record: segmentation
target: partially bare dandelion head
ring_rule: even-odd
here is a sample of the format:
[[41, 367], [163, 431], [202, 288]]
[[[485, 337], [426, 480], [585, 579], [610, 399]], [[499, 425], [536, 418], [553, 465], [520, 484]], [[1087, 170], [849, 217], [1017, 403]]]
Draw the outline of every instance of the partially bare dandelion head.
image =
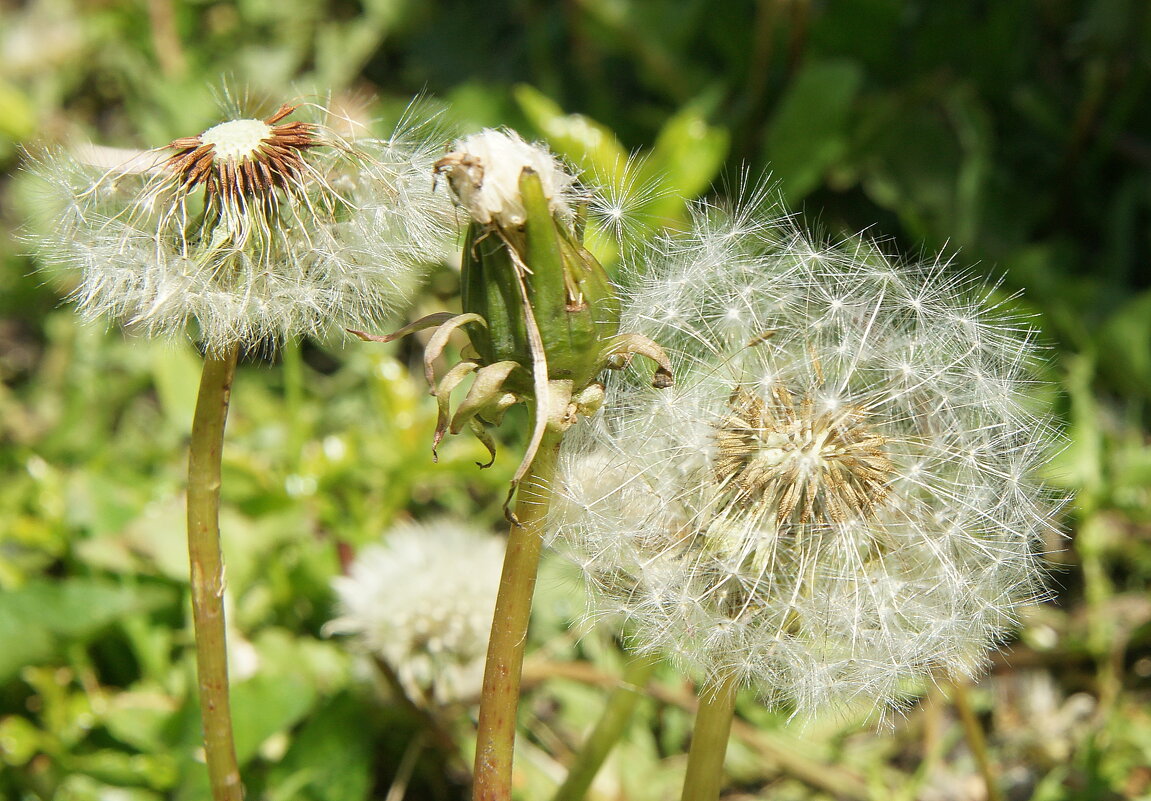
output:
[[691, 231], [664, 238], [647, 256], [634, 288], [624, 299], [623, 330], [640, 331], [663, 344], [672, 358], [676, 386], [656, 392], [626, 373], [610, 378], [602, 415], [569, 434], [562, 449], [556, 539], [583, 568], [591, 592], [590, 615], [620, 619], [638, 650], [665, 652], [713, 683], [735, 678], [760, 690], [768, 702], [807, 713], [823, 710], [830, 702], [857, 699], [881, 705], [896, 703], [935, 675], [967, 676], [981, 666], [987, 648], [1009, 630], [1020, 606], [1042, 595], [1040, 552], [1059, 503], [1035, 476], [1060, 440], [1039, 401], [1032, 397], [1034, 368], [1042, 357], [1031, 332], [996, 303], [990, 293], [939, 264], [902, 266], [861, 240], [820, 246], [762, 203], [730, 209], [697, 205]]
[[285, 104], [268, 119], [237, 119], [218, 124], [199, 135], [175, 140], [168, 146], [177, 151], [167, 160], [166, 167], [175, 172], [182, 189], [187, 191], [203, 184], [211, 201], [239, 205], [245, 199], [287, 190], [302, 178], [306, 170], [304, 151], [321, 145], [315, 125], [298, 121], [284, 122], [298, 107]]
[[434, 128], [413, 110], [388, 137], [373, 136], [361, 127], [353, 134], [338, 133], [329, 111], [313, 103], [285, 104], [267, 117], [237, 118], [211, 126], [198, 135], [177, 138], [167, 146], [107, 165], [82, 153], [44, 152], [31, 159], [50, 229], [32, 235], [43, 262], [75, 275], [73, 296], [84, 316], [107, 319], [156, 336], [190, 332], [210, 349], [306, 334], [317, 335], [337, 327], [371, 327], [406, 303], [418, 283], [423, 266], [443, 256], [450, 236], [450, 208], [431, 189], [427, 177], [436, 147]]

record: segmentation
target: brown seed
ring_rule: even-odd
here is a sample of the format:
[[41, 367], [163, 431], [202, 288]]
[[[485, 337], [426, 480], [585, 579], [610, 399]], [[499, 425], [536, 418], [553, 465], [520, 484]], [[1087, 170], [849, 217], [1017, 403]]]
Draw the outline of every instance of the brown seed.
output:
[[[284, 104], [261, 124], [259, 120], [243, 120], [226, 123], [197, 136], [176, 138], [169, 146], [177, 151], [167, 159], [166, 165], [175, 175], [181, 191], [189, 192], [202, 184], [209, 195], [226, 198], [230, 202], [240, 202], [243, 198], [269, 194], [276, 189], [285, 189], [303, 174], [305, 167], [303, 152], [320, 144], [314, 125], [297, 121], [279, 123], [298, 107]], [[269, 131], [245, 153], [222, 155], [212, 141], [205, 141], [205, 135], [231, 124], [247, 124], [247, 134], [253, 125], [257, 130], [266, 125]]]
[[849, 519], [869, 517], [886, 496], [888, 481], [895, 467], [885, 449], [886, 439], [869, 428], [867, 410], [854, 406], [819, 411], [812, 397], [805, 394], [797, 406], [786, 387], [773, 387], [766, 399], [740, 386], [732, 395], [729, 414], [718, 426], [714, 437], [718, 453], [714, 468], [716, 482], [728, 492], [731, 503], [753, 503], [759, 508], [773, 508], [779, 523], [801, 525], [845, 522]]

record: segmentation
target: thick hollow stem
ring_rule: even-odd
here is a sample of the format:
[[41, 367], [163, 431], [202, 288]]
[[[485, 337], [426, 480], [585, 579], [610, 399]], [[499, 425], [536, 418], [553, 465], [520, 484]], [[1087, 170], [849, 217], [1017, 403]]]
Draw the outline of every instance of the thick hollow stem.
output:
[[229, 699], [223, 594], [225, 585], [219, 530], [222, 444], [238, 350], [234, 348], [224, 354], [206, 354], [193, 423], [189, 457], [189, 473], [187, 493], [187, 515], [193, 613], [196, 643], [197, 669], [207, 767], [214, 801], [242, 801], [243, 791], [234, 747]]
[[690, 747], [687, 770], [683, 788], [682, 801], [717, 801], [724, 780], [724, 761], [734, 715], [734, 709], [738, 686], [730, 677], [717, 686], [704, 688], [700, 695], [699, 704]]
[[509, 801], [511, 789], [513, 751], [523, 658], [547, 512], [549, 507], [560, 439], [559, 434], [547, 433], [519, 487], [515, 513], [518, 523], [511, 526], [488, 649], [479, 713], [473, 801]]
[[573, 763], [565, 780], [554, 797], [552, 801], [579, 801], [583, 799], [607, 757], [624, 733], [647, 683], [659, 662], [658, 658], [643, 656], [634, 659], [627, 664], [620, 686], [614, 689], [599, 720]]

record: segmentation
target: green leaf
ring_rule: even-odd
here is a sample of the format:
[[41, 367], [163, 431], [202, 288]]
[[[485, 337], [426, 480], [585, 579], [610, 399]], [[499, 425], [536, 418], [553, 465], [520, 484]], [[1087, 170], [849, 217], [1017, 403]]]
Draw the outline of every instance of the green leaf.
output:
[[651, 212], [661, 217], [670, 218], [678, 217], [686, 201], [696, 198], [707, 190], [721, 167], [729, 147], [729, 136], [726, 130], [708, 124], [698, 104], [689, 104], [668, 120], [660, 131], [652, 150], [647, 171], [662, 184], [663, 192]]
[[156, 688], [130, 689], [119, 693], [109, 699], [108, 706], [103, 715], [103, 724], [111, 735], [122, 742], [144, 752], [163, 752], [166, 748], [165, 729], [179, 710], [178, 704], [170, 695]]
[[0, 642], [5, 644], [0, 650], [0, 681], [10, 678], [24, 666], [53, 659], [65, 643], [82, 645], [93, 639], [106, 627], [125, 615], [149, 611], [175, 603], [175, 591], [168, 587], [154, 586], [129, 587], [98, 579], [72, 578], [60, 583], [38, 581], [0, 595]]
[[625, 177], [624, 171], [628, 162], [628, 153], [613, 132], [605, 126], [582, 114], [567, 114], [552, 100], [531, 86], [522, 85], [515, 87], [514, 94], [523, 112], [530, 122], [543, 133], [552, 149], [581, 169], [596, 175], [599, 180], [622, 183]]
[[876, 203], [897, 213], [909, 236], [934, 240], [939, 244], [953, 234], [958, 180], [964, 166], [965, 154], [952, 124], [934, 99], [920, 102], [894, 94], [870, 103], [859, 115], [860, 121], [855, 134], [859, 151], [855, 156], [859, 165], [863, 189]]
[[13, 143], [19, 144], [31, 138], [35, 131], [35, 115], [29, 98], [19, 89], [0, 79], [0, 157], [6, 158], [11, 152]]
[[839, 161], [845, 152], [848, 144], [847, 130], [851, 110], [863, 81], [862, 69], [854, 62], [835, 60], [810, 62], [797, 75], [780, 100], [766, 136], [765, 147], [773, 175], [779, 180], [781, 192], [789, 203], [800, 200], [818, 186], [825, 172]]
[[312, 706], [315, 696], [315, 689], [307, 678], [295, 675], [273, 675], [259, 674], [249, 680], [233, 685], [231, 697], [236, 753], [241, 765], [254, 757], [260, 746], [271, 736], [287, 729], [300, 720]]
[[190, 434], [202, 362], [185, 343], [174, 344], [163, 342], [149, 343], [152, 375], [158, 397], [167, 418], [181, 433]]
[[270, 801], [285, 801], [303, 799], [310, 801], [361, 801], [367, 797], [372, 783], [372, 738], [365, 735], [365, 713], [362, 702], [341, 693], [320, 708], [301, 729], [280, 764], [273, 769], [269, 783], [274, 789], [269, 794]]
[[0, 719], [0, 761], [11, 766], [24, 766], [40, 751], [51, 746], [51, 737], [24, 717], [11, 715]]
[[145, 784], [154, 789], [170, 789], [175, 783], [179, 774], [175, 758], [170, 754], [132, 754], [110, 749], [101, 749], [94, 752], [71, 756], [66, 759], [67, 770], [71, 773], [86, 775], [103, 782], [117, 786]]
[[1099, 332], [1099, 354], [1101, 370], [1107, 373], [1119, 385], [1147, 397], [1151, 397], [1151, 291], [1146, 291], [1136, 296], [1125, 304], [1106, 321]]
[[1051, 481], [1060, 486], [1082, 490], [1078, 500], [1079, 508], [1085, 512], [1091, 508], [1102, 491], [1101, 483], [1105, 474], [1105, 451], [1100, 408], [1092, 389], [1096, 368], [1094, 357], [1085, 353], [1066, 359], [1067, 371], [1063, 383], [1070, 401], [1070, 414], [1067, 446], [1052, 459]]

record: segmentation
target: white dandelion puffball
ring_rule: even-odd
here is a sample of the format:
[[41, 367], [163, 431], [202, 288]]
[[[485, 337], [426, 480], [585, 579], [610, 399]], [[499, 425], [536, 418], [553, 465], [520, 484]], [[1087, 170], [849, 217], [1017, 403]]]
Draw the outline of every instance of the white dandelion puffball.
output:
[[519, 187], [520, 178], [525, 169], [533, 171], [539, 176], [543, 191], [552, 212], [566, 218], [571, 216], [571, 203], [574, 199], [574, 179], [545, 147], [524, 141], [516, 132], [486, 129], [453, 143], [453, 151], [436, 163], [436, 172], [445, 174], [457, 201], [477, 223], [509, 229], [523, 225], [527, 218]]
[[333, 585], [339, 600], [339, 616], [325, 626], [325, 633], [354, 634], [364, 647], [392, 666], [410, 698], [445, 703], [479, 693], [505, 547], [503, 540], [452, 520], [402, 524], [387, 532], [382, 544], [366, 546], [357, 556], [347, 576], [334, 578]]
[[591, 595], [590, 615], [620, 619], [635, 649], [667, 654], [711, 683], [733, 678], [758, 689], [768, 703], [808, 715], [833, 702], [866, 701], [881, 706], [896, 704], [926, 678], [971, 675], [985, 662], [985, 651], [1013, 626], [1018, 608], [1042, 595], [1041, 542], [1052, 527], [1057, 502], [1034, 476], [1059, 441], [1050, 420], [1032, 399], [1030, 375], [1041, 355], [1029, 330], [993, 304], [977, 284], [949, 274], [944, 265], [898, 266], [864, 241], [820, 247], [762, 204], [754, 204], [733, 211], [698, 205], [691, 232], [657, 242], [625, 303], [624, 329], [646, 334], [667, 349], [675, 368], [675, 387], [657, 391], [628, 372], [611, 375], [601, 417], [568, 436], [563, 446], [553, 531], [557, 542], [582, 566]]
[[103, 318], [157, 337], [190, 332], [210, 350], [344, 328], [372, 328], [408, 302], [427, 264], [437, 260], [452, 235], [450, 205], [431, 188], [430, 174], [435, 148], [429, 123], [415, 120], [414, 110], [388, 139], [340, 134], [323, 122], [349, 124], [319, 106], [286, 104], [268, 118], [232, 119], [158, 149], [106, 164], [111, 149], [88, 148], [86, 153], [45, 152], [32, 158], [31, 167], [49, 229], [31, 237], [42, 262], [79, 278], [72, 296], [85, 318]]

